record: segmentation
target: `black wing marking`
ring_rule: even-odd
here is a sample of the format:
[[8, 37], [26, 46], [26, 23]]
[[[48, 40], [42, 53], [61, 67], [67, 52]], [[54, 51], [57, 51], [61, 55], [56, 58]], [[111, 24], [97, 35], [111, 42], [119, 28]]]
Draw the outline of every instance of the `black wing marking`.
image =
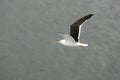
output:
[[70, 34], [74, 39], [77, 43], [78, 41], [79, 30], [79, 26], [83, 24], [81, 23], [83, 23], [94, 15], [95, 14], [90, 14], [88, 15], [87, 15], [79, 19], [70, 26]]

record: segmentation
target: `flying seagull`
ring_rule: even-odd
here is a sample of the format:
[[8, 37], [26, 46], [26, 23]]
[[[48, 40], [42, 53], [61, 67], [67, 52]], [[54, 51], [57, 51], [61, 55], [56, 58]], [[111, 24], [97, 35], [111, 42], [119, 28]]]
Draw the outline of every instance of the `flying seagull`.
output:
[[85, 44], [80, 42], [80, 38], [81, 28], [84, 23], [94, 15], [95, 14], [89, 14], [85, 16], [83, 16], [83, 17], [79, 19], [71, 25], [70, 26], [70, 34], [66, 34], [60, 33], [60, 35], [65, 39], [60, 40], [59, 43], [65, 46], [74, 47], [79, 47], [77, 46], [86, 47], [89, 45], [87, 44]]

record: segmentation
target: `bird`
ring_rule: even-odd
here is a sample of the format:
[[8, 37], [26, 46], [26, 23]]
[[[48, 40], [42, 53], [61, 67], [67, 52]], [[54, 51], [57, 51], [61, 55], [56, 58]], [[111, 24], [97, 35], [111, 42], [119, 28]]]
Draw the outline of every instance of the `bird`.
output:
[[94, 14], [90, 14], [86, 15], [82, 17], [76, 21], [71, 25], [70, 26], [70, 34], [59, 33], [59, 35], [63, 37], [64, 39], [58, 41], [58, 43], [59, 43], [65, 46], [72, 47], [87, 47], [88, 45], [89, 44], [81, 43], [80, 39], [81, 29], [81, 28], [85, 22], [91, 18]]

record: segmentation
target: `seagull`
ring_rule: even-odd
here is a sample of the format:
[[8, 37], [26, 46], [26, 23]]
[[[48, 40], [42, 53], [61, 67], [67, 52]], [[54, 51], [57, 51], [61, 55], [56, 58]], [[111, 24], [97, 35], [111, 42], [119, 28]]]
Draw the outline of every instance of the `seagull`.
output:
[[83, 16], [83, 17], [79, 19], [71, 25], [70, 26], [70, 34], [66, 34], [60, 33], [60, 35], [65, 39], [63, 39], [57, 42], [65, 46], [72, 47], [87, 47], [88, 45], [89, 44], [85, 44], [80, 42], [80, 38], [81, 28], [84, 23], [94, 15], [95, 14], [89, 14], [85, 16]]

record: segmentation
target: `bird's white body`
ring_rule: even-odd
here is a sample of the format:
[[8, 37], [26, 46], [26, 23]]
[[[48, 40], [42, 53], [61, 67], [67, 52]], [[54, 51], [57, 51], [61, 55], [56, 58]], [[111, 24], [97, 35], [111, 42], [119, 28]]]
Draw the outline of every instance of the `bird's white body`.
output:
[[66, 46], [71, 47], [80, 47], [78, 46], [83, 47], [87, 47], [88, 45], [89, 44], [84, 44], [79, 42], [73, 43], [68, 42], [64, 39], [62, 40], [60, 40], [59, 43]]
[[89, 45], [87, 44], [81, 43], [78, 41], [79, 42], [75, 42], [73, 38], [68, 34], [60, 34], [65, 38], [61, 40], [60, 39], [59, 43], [66, 46], [71, 47], [80, 47], [78, 46], [83, 47], [87, 47]]

